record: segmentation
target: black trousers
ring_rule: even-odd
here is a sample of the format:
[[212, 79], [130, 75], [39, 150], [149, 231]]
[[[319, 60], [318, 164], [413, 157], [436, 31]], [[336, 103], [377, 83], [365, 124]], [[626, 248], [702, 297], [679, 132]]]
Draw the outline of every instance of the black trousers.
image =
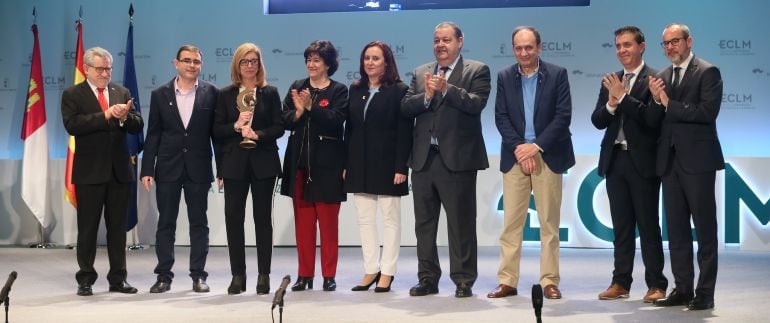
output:
[[666, 290], [669, 282], [663, 274], [664, 262], [661, 233], [659, 222], [659, 195], [661, 182], [658, 177], [646, 178], [641, 176], [635, 167], [628, 151], [615, 148], [611, 163], [606, 176], [606, 185], [610, 206], [614, 237], [614, 267], [612, 283], [617, 283], [629, 291], [633, 280], [632, 276], [636, 243], [636, 228], [639, 232], [642, 258], [645, 267], [645, 281], [648, 288], [658, 288]]
[[[675, 281], [676, 288], [683, 293], [695, 293], [707, 298], [713, 298], [717, 274], [718, 261], [717, 228], [715, 190], [715, 171], [697, 174], [690, 174], [685, 172], [680, 165], [680, 161], [672, 149], [666, 173], [662, 176], [663, 188], [663, 193], [672, 269]], [[694, 224], [698, 243], [697, 260], [700, 271], [697, 283], [697, 288], [693, 289], [694, 274], [692, 232], [690, 224], [690, 218]]]
[[100, 184], [76, 184], [77, 214], [77, 224], [78, 230], [76, 254], [79, 270], [76, 274], [76, 279], [79, 285], [93, 285], [98, 276], [94, 266], [98, 230], [103, 211], [105, 221], [108, 255], [110, 269], [107, 276], [108, 281], [110, 285], [115, 285], [125, 281], [127, 275], [126, 266], [126, 220], [127, 210], [130, 194], [130, 186], [136, 183], [120, 183], [113, 176], [109, 182]]
[[187, 215], [189, 223], [190, 247], [189, 271], [192, 279], [207, 278], [208, 274], [205, 270], [206, 261], [209, 248], [209, 230], [207, 218], [207, 205], [208, 195], [212, 183], [200, 183], [192, 182], [186, 175], [185, 171], [178, 182], [157, 182], [156, 198], [159, 212], [158, 225], [156, 233], [156, 252], [158, 263], [154, 271], [158, 276], [158, 280], [169, 281], [173, 280], [174, 274], [171, 270], [175, 261], [174, 246], [177, 221], [181, 194], [183, 190], [187, 209]]
[[441, 274], [436, 241], [441, 205], [445, 209], [447, 221], [450, 262], [450, 277], [455, 284], [464, 283], [473, 285], [478, 275], [477, 268], [476, 204], [476, 185], [477, 171], [469, 171], [455, 172], [448, 169], [442, 160], [439, 152], [432, 149], [428, 156], [425, 167], [420, 172], [414, 172], [412, 181], [414, 198], [415, 230], [417, 241], [418, 275], [419, 280], [428, 279], [437, 285]]
[[245, 216], [246, 200], [251, 187], [253, 216], [256, 234], [256, 243], [258, 262], [258, 274], [270, 274], [272, 251], [272, 207], [273, 193], [276, 176], [262, 179], [253, 178], [248, 181], [244, 181], [232, 179], [224, 179], [225, 201], [225, 219], [231, 270], [232, 275], [246, 275], [244, 224]]

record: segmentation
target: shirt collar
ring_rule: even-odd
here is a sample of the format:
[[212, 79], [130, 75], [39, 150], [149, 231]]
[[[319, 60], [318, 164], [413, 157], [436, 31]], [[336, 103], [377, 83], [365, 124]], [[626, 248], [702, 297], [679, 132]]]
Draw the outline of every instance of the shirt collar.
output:
[[[178, 85], [179, 77], [177, 76], [174, 80], [174, 87], [175, 93], [176, 93], [187, 94], [181, 90]], [[198, 86], [198, 80], [197, 78], [194, 84], [193, 89], [193, 90], [197, 90]]]
[[682, 62], [678, 65], [673, 65], [673, 67], [681, 67], [682, 71], [686, 71], [687, 67], [688, 67], [691, 61], [694, 56], [693, 52], [691, 51], [687, 58]]
[[643, 60], [640, 65], [636, 68], [633, 70], [626, 70], [624, 67], [624, 74], [633, 73], [634, 73], [634, 77], [638, 76], [645, 64], [645, 63]]

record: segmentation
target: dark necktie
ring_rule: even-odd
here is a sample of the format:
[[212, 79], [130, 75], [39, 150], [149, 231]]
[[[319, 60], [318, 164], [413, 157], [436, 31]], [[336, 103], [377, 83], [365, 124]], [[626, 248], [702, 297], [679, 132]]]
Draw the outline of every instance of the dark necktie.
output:
[[680, 73], [681, 67], [674, 67], [674, 78], [672, 82], [672, 89], [676, 89], [680, 83]]
[[447, 73], [450, 69], [450, 67], [448, 66], [443, 66], [445, 67], [440, 67], [440, 69], [443, 73], [446, 79], [446, 75]]

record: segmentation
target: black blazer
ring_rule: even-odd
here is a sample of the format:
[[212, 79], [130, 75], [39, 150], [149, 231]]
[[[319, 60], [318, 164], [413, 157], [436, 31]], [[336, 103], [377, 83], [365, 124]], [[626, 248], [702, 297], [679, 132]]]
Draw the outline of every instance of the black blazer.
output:
[[169, 82], [154, 90], [151, 94], [148, 128], [145, 143], [140, 177], [151, 176], [158, 182], [172, 182], [180, 180], [185, 169], [188, 180], [199, 183], [209, 183], [213, 181], [213, 174], [211, 165], [212, 153], [212, 129], [218, 93], [218, 89], [213, 85], [204, 81], [198, 81], [192, 115], [186, 129], [181, 118], [176, 100], [174, 84], [176, 77]]
[[[666, 92], [670, 100], [663, 120], [660, 139], [658, 144], [656, 170], [659, 176], [665, 173], [672, 146], [676, 151], [676, 155], [679, 160], [684, 171], [694, 174], [714, 171], [724, 169], [724, 159], [717, 133], [716, 120], [721, 106], [723, 87], [720, 71], [717, 67], [694, 55], [677, 89], [672, 89], [671, 82], [674, 66], [670, 66], [657, 75], [664, 80]], [[663, 110], [662, 106], [652, 101], [650, 105], [656, 109]]]
[[428, 63], [416, 68], [408, 91], [402, 102], [401, 111], [407, 118], [416, 118], [413, 139], [412, 153], [410, 159], [410, 165], [413, 170], [420, 171], [425, 166], [429, 151], [432, 133], [434, 128], [442, 159], [449, 169], [455, 171], [481, 170], [489, 167], [485, 145], [482, 133], [481, 112], [485, 108], [491, 88], [490, 70], [487, 65], [477, 61], [464, 59], [460, 57], [448, 80], [448, 86], [445, 97], [440, 94], [434, 95], [426, 109], [425, 102], [425, 88], [424, 73], [436, 74], [437, 62]]
[[[646, 65], [640, 71], [631, 90], [618, 105], [614, 115], [609, 113], [605, 106], [609, 99], [607, 89], [601, 86], [595, 109], [591, 117], [591, 121], [597, 129], [606, 129], [601, 145], [601, 149], [598, 170], [599, 176], [605, 176], [610, 165], [615, 142], [620, 128], [620, 120], [623, 119], [623, 128], [630, 155], [635, 168], [640, 175], [648, 178], [655, 177], [655, 163], [656, 147], [660, 132], [660, 123], [664, 115], [660, 109], [648, 108], [648, 104], [652, 98], [648, 85], [648, 76], [655, 76], [658, 72]], [[624, 70], [615, 73], [622, 81]]]
[[345, 186], [346, 191], [350, 193], [365, 193], [381, 195], [403, 196], [408, 194], [408, 181], [394, 186], [393, 181], [395, 173], [408, 175], [407, 161], [411, 150], [412, 138], [413, 119], [404, 117], [400, 112], [401, 101], [409, 87], [400, 81], [392, 86], [381, 86], [378, 92], [374, 94], [364, 115], [364, 108], [369, 97], [368, 85], [351, 86], [349, 98], [349, 114], [347, 119], [345, 140], [348, 153]]
[[332, 80], [328, 87], [313, 94], [314, 100], [310, 111], [306, 111], [301, 118], [295, 121], [294, 117], [296, 109], [290, 94], [292, 89], [302, 90], [311, 86], [308, 78], [295, 81], [291, 86], [283, 102], [283, 114], [282, 118], [285, 129], [291, 132], [285, 154], [281, 190], [282, 195], [294, 197], [296, 171], [299, 167], [304, 169], [309, 178], [304, 187], [303, 196], [305, 201], [318, 202], [339, 202], [347, 200], [343, 186], [342, 172], [345, 167], [344, 123], [348, 113], [348, 88], [343, 84]]
[[236, 104], [236, 100], [240, 87], [231, 85], [221, 90], [215, 114], [214, 133], [221, 147], [221, 167], [218, 167], [218, 176], [229, 179], [248, 180], [247, 164], [251, 164], [252, 176], [260, 179], [278, 176], [282, 173], [276, 140], [282, 136], [284, 132], [281, 122], [281, 102], [276, 88], [269, 85], [257, 89], [257, 98], [251, 126], [259, 136], [256, 147], [252, 149], [241, 148], [239, 144], [243, 139], [242, 135], [234, 130], [234, 125], [240, 114]]
[[[73, 184], [100, 184], [109, 182], [113, 175], [120, 183], [127, 183], [135, 180], [126, 141], [126, 133], [137, 134], [142, 133], [144, 125], [140, 114], [131, 109], [122, 128], [118, 120], [114, 118], [107, 122], [96, 96], [86, 81], [65, 90], [62, 95], [62, 117], [65, 129], [71, 135], [75, 137], [76, 146], [73, 163], [72, 178]], [[108, 83], [109, 106], [128, 102], [131, 97], [129, 90], [117, 84]]]

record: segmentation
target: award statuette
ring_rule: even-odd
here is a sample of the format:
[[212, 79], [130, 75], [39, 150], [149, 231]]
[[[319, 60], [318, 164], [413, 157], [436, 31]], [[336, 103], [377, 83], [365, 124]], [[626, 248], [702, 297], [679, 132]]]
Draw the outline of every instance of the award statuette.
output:
[[[250, 91], [246, 90], [239, 93], [236, 99], [237, 107], [240, 112], [253, 112], [257, 102], [256, 89]], [[240, 147], [247, 149], [251, 149], [256, 147], [256, 142], [248, 138], [244, 138], [239, 144]], [[251, 126], [251, 120], [244, 125]]]

